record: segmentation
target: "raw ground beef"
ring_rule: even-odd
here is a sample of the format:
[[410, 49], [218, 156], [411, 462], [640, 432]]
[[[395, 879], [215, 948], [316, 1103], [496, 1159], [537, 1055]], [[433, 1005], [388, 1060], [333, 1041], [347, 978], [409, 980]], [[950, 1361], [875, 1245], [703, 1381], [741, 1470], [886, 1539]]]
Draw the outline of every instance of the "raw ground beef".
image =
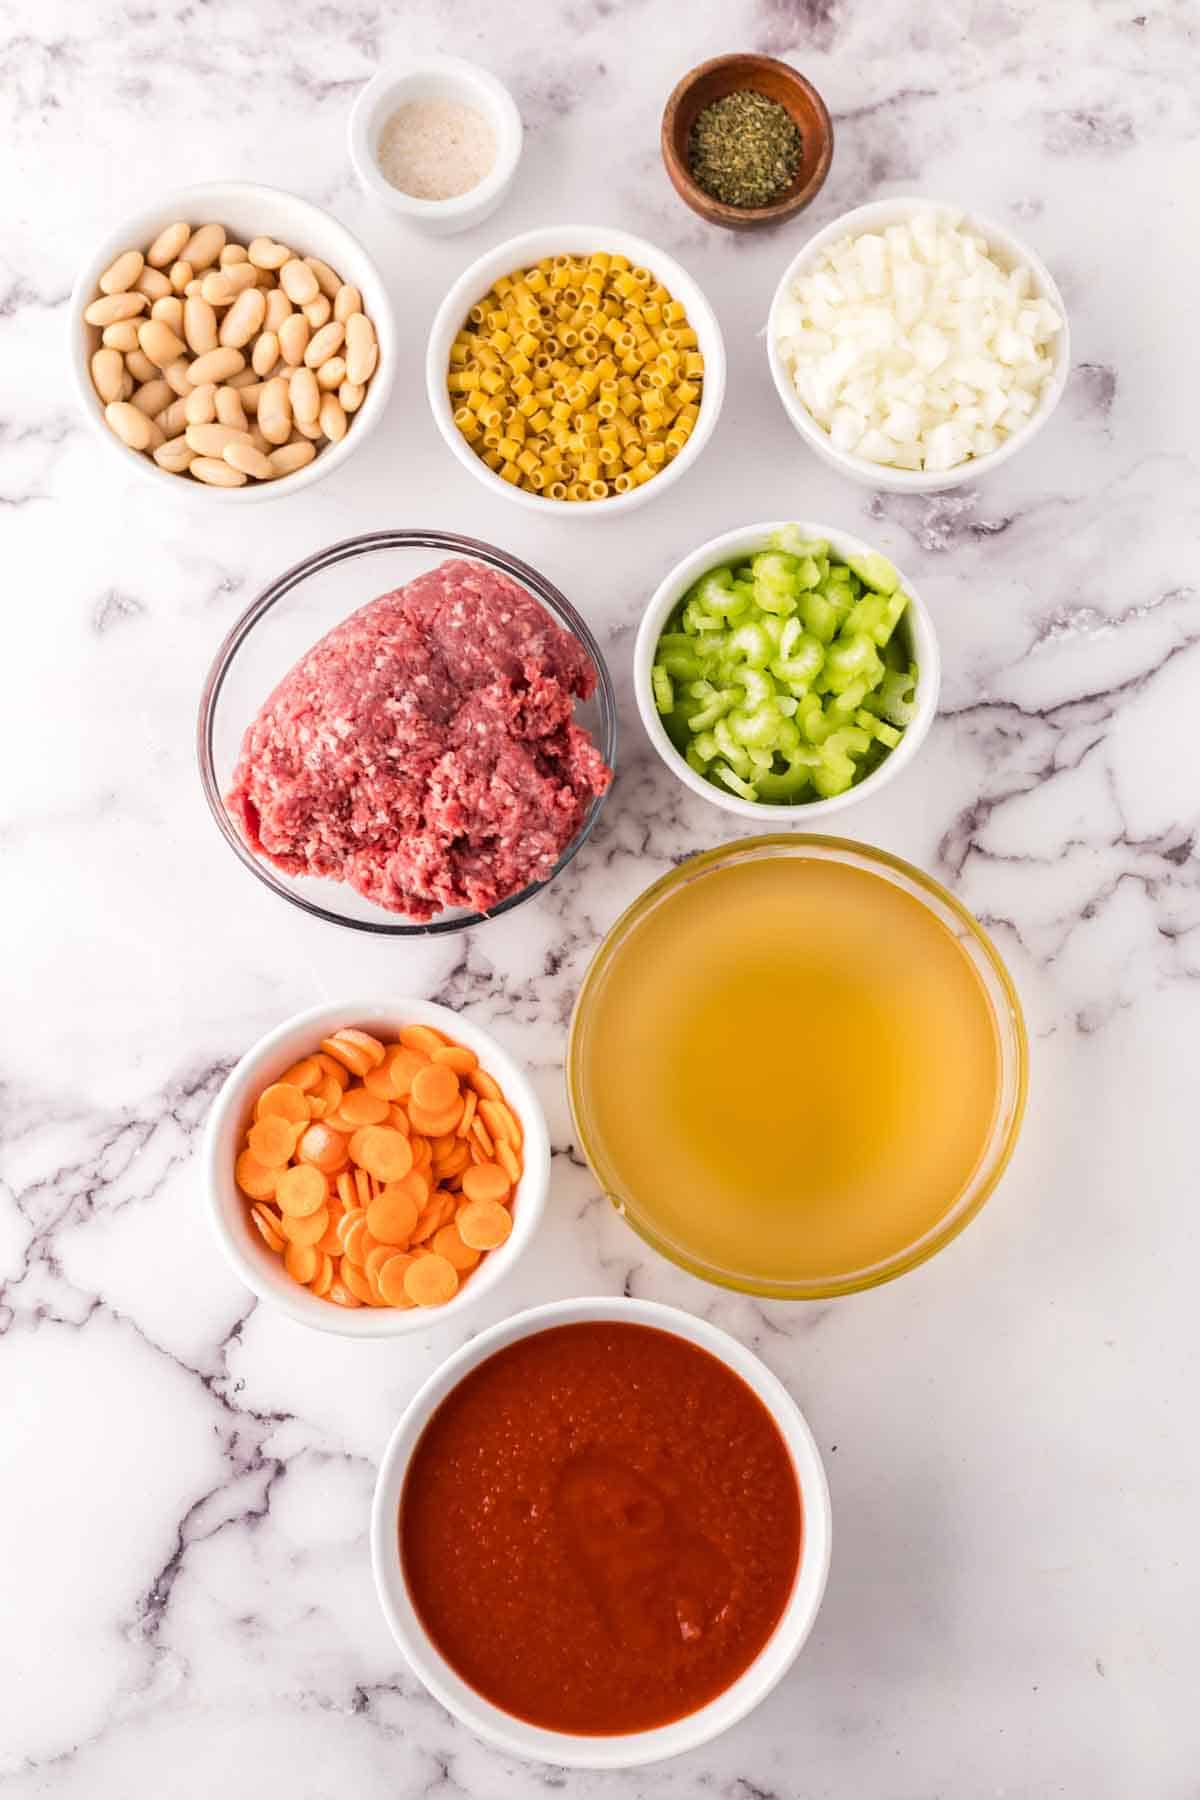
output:
[[315, 645], [280, 683], [246, 733], [226, 803], [250, 847], [286, 873], [341, 879], [389, 910], [423, 921], [451, 906], [487, 910], [549, 872], [580, 826], [592, 797], [607, 790], [612, 775], [587, 733], [573, 722], [573, 700], [591, 695], [597, 676], [584, 647], [513, 580], [481, 564], [454, 559], [362, 607]]

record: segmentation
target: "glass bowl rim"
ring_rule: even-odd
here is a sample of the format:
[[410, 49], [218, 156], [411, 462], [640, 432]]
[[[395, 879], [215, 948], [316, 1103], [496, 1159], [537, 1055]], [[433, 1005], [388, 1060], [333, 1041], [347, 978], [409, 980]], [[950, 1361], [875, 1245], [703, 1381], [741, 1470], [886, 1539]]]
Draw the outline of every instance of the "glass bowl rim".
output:
[[[908, 861], [870, 843], [818, 833], [786, 832], [743, 837], [689, 856], [651, 883], [625, 908], [602, 937], [585, 972], [572, 1010], [565, 1063], [565, 1075], [571, 1119], [579, 1147], [594, 1178], [626, 1223], [657, 1252], [698, 1279], [745, 1294], [783, 1300], [823, 1300], [879, 1286], [925, 1263], [959, 1235], [980, 1211], [1005, 1172], [1019, 1137], [1027, 1098], [1029, 1053], [1027, 1027], [1014, 981], [988, 933], [970, 911], [935, 878]], [[993, 995], [987, 997], [996, 1016], [1001, 1084], [1012, 1082], [1012, 1097], [1007, 1120], [998, 1120], [981, 1160], [952, 1208], [914, 1243], [884, 1261], [846, 1274], [801, 1281], [760, 1279], [715, 1268], [656, 1231], [632, 1210], [629, 1198], [605, 1172], [608, 1159], [598, 1152], [582, 1121], [581, 1080], [578, 1067], [581, 1021], [586, 1003], [627, 935], [665, 896], [723, 862], [780, 851], [800, 852], [811, 849], [828, 854], [830, 859], [854, 864], [855, 858], [899, 876], [919, 890], [919, 902], [933, 911], [932, 901], [946, 908], [982, 953], [1007, 1004], [1010, 1039]]]
[[504, 573], [529, 590], [584, 645], [598, 678], [595, 693], [601, 716], [601, 739], [596, 746], [610, 770], [615, 770], [617, 739], [617, 703], [611, 675], [598, 641], [583, 616], [553, 583], [524, 561], [484, 541], [436, 529], [395, 528], [357, 535], [339, 540], [292, 565], [260, 591], [232, 625], [216, 651], [205, 678], [197, 716], [196, 753], [205, 800], [221, 834], [241, 862], [266, 888], [307, 914], [347, 929], [384, 937], [430, 937], [465, 930], [503, 915], [551, 884], [590, 837], [612, 786], [592, 797], [581, 826], [548, 875], [504, 899], [488, 912], [466, 912], [454, 917], [392, 923], [370, 919], [354, 919], [292, 891], [243, 841], [227, 812], [214, 765], [213, 736], [218, 702], [239, 650], [269, 610], [310, 577], [355, 557], [384, 549], [433, 549], [456, 553]]

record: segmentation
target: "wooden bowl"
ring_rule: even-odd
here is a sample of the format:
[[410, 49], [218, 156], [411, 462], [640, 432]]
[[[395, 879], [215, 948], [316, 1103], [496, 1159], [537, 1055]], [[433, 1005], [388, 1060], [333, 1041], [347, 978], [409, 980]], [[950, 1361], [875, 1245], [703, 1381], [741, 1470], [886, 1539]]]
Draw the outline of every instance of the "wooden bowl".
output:
[[[670, 181], [684, 202], [709, 223], [737, 231], [786, 220], [807, 206], [818, 193], [828, 174], [833, 152], [833, 127], [821, 95], [804, 76], [783, 61], [757, 54], [730, 54], [702, 63], [685, 75], [670, 95], [662, 118], [661, 151]], [[763, 207], [735, 207], [716, 200], [699, 187], [688, 172], [687, 144], [697, 115], [707, 106], [740, 89], [753, 89], [787, 108], [802, 136], [802, 161], [793, 183], [777, 200]]]

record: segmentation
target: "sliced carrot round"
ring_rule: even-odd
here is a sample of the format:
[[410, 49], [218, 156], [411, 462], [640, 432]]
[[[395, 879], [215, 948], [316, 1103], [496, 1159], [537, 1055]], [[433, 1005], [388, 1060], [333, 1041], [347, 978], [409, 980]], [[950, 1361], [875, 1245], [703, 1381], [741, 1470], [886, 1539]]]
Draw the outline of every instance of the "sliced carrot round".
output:
[[371, 1249], [364, 1260], [363, 1269], [374, 1289], [378, 1289], [380, 1272], [385, 1262], [399, 1254], [396, 1244], [380, 1243]]
[[433, 1140], [455, 1132], [464, 1109], [461, 1098], [456, 1099], [448, 1109], [439, 1113], [432, 1113], [421, 1107], [414, 1096], [408, 1103], [409, 1117], [413, 1130]]
[[242, 1150], [235, 1164], [235, 1180], [244, 1193], [254, 1199], [268, 1199], [274, 1194], [280, 1171], [279, 1167], [267, 1167], [249, 1150]]
[[468, 1083], [480, 1098], [498, 1101], [503, 1100], [503, 1093], [499, 1086], [491, 1076], [481, 1069], [476, 1069], [467, 1077]]
[[322, 1076], [322, 1069], [318, 1057], [314, 1055], [302, 1059], [295, 1064], [280, 1077], [280, 1083], [292, 1085], [306, 1093], [316, 1087]]
[[318, 1252], [312, 1246], [290, 1243], [285, 1247], [283, 1259], [286, 1270], [294, 1279], [304, 1285], [308, 1284], [318, 1272], [321, 1266]]
[[261, 1236], [271, 1250], [278, 1254], [282, 1252], [285, 1246], [285, 1241], [281, 1233], [279, 1215], [260, 1202], [251, 1208], [251, 1217]]
[[315, 1213], [299, 1217], [286, 1214], [282, 1216], [280, 1229], [284, 1237], [294, 1244], [316, 1247], [325, 1236], [329, 1225], [328, 1211], [323, 1207]]
[[373, 1300], [372, 1289], [363, 1269], [344, 1258], [340, 1268], [340, 1279], [353, 1295], [361, 1302], [370, 1305]]
[[446, 1044], [447, 1040], [444, 1035], [432, 1027], [420, 1024], [413, 1024], [402, 1028], [398, 1035], [400, 1043], [407, 1048], [416, 1050], [428, 1059], [435, 1050]]
[[335, 1266], [331, 1255], [321, 1251], [321, 1246], [316, 1246], [317, 1252], [321, 1259], [318, 1271], [309, 1284], [312, 1292], [319, 1297], [324, 1297], [328, 1292], [335, 1275]]
[[448, 1111], [459, 1096], [459, 1081], [454, 1071], [443, 1064], [431, 1062], [415, 1074], [412, 1085], [412, 1100], [424, 1111], [430, 1114], [439, 1115]]
[[427, 1066], [428, 1058], [412, 1049], [402, 1045], [390, 1053], [387, 1066], [395, 1096], [401, 1099], [407, 1098], [416, 1075]]
[[432, 1052], [431, 1060], [436, 1064], [443, 1064], [461, 1075], [468, 1074], [478, 1067], [478, 1060], [474, 1053], [465, 1047], [455, 1044], [448, 1044]]
[[478, 1102], [478, 1098], [473, 1088], [468, 1088], [464, 1096], [464, 1106], [463, 1113], [456, 1128], [456, 1135], [462, 1138], [467, 1137], [473, 1124]]
[[367, 1246], [364, 1241], [368, 1232], [367, 1220], [365, 1215], [354, 1220], [341, 1235], [343, 1251], [343, 1273], [347, 1262], [360, 1266], [364, 1263]]
[[410, 1189], [398, 1181], [386, 1185], [367, 1210], [367, 1221], [370, 1232], [383, 1243], [401, 1246], [407, 1244], [418, 1216], [419, 1206]]
[[343, 1096], [337, 1114], [339, 1119], [347, 1121], [352, 1130], [382, 1123], [389, 1118], [390, 1101], [373, 1094], [363, 1087], [349, 1089]]
[[337, 1232], [337, 1220], [330, 1209], [330, 1221], [324, 1234], [315, 1246], [319, 1251], [331, 1257], [340, 1257], [342, 1250], [341, 1241]]
[[482, 1118], [478, 1114], [471, 1128], [471, 1140], [482, 1152], [485, 1160], [494, 1160], [494, 1142]]
[[521, 1141], [520, 1127], [510, 1109], [502, 1102], [483, 1099], [479, 1103], [478, 1111], [493, 1139], [508, 1141], [518, 1148]]
[[259, 1096], [255, 1109], [256, 1119], [274, 1115], [293, 1123], [307, 1123], [310, 1115], [307, 1098], [298, 1087], [281, 1082], [268, 1086]]
[[325, 1121], [317, 1122], [313, 1121], [302, 1134], [296, 1147], [296, 1153], [302, 1162], [311, 1164], [322, 1173], [333, 1174], [345, 1165], [348, 1153], [346, 1136], [332, 1129]]
[[339, 1276], [333, 1280], [326, 1296], [333, 1303], [348, 1309], [357, 1308], [361, 1303], [357, 1296], [353, 1294]]
[[398, 1180], [405, 1176], [413, 1166], [413, 1155], [410, 1140], [394, 1128], [378, 1126], [368, 1126], [352, 1139], [352, 1153], [360, 1166], [383, 1182]]
[[457, 1272], [445, 1257], [433, 1254], [416, 1259], [405, 1272], [404, 1283], [406, 1294], [417, 1306], [434, 1306], [446, 1304], [458, 1291], [459, 1282]]
[[328, 1187], [326, 1177], [319, 1169], [309, 1163], [299, 1163], [282, 1171], [276, 1190], [276, 1198], [283, 1215], [298, 1218], [308, 1217], [325, 1207], [328, 1197]]
[[522, 1172], [522, 1164], [518, 1154], [508, 1142], [500, 1141], [495, 1144], [496, 1159], [514, 1187], [519, 1182]]
[[414, 1259], [409, 1253], [397, 1251], [382, 1263], [377, 1276], [379, 1289], [387, 1304], [394, 1307], [410, 1307], [413, 1303], [405, 1289], [405, 1276]]
[[322, 1051], [334, 1061], [341, 1064], [344, 1070], [360, 1079], [382, 1060], [383, 1050], [376, 1040], [371, 1040], [379, 1052], [378, 1057], [347, 1033], [338, 1033], [321, 1041]]
[[385, 1061], [376, 1068], [369, 1070], [363, 1078], [363, 1091], [388, 1103], [396, 1098], [389, 1062], [385, 1057]]
[[511, 1184], [503, 1168], [493, 1162], [484, 1162], [469, 1167], [463, 1174], [462, 1191], [469, 1201], [492, 1201], [502, 1205], [506, 1203], [511, 1191]]
[[365, 1209], [356, 1207], [348, 1210], [338, 1222], [336, 1228], [340, 1242], [344, 1246], [346, 1234], [354, 1224], [360, 1220], [365, 1221], [366, 1215]]
[[464, 1242], [472, 1248], [482, 1251], [496, 1249], [508, 1239], [512, 1228], [511, 1216], [505, 1207], [492, 1200], [469, 1201], [459, 1209], [456, 1218], [456, 1226]]
[[287, 1163], [292, 1155], [299, 1133], [296, 1125], [276, 1115], [268, 1115], [251, 1126], [247, 1134], [248, 1146], [259, 1162], [268, 1167], [278, 1168]]
[[432, 1240], [431, 1247], [435, 1255], [443, 1256], [461, 1274], [471, 1270], [480, 1262], [480, 1252], [464, 1242], [454, 1222], [439, 1228]]

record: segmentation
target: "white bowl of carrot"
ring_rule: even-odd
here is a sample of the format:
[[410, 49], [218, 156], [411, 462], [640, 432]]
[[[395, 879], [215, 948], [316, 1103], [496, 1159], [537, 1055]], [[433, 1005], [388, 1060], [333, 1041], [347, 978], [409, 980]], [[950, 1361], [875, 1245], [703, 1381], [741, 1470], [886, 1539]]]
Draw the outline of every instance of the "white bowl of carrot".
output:
[[307, 1327], [357, 1338], [391, 1338], [457, 1319], [504, 1280], [529, 1245], [543, 1212], [549, 1183], [550, 1145], [544, 1113], [527, 1078], [491, 1035], [452, 1010], [423, 999], [325, 1004], [287, 1020], [249, 1049], [227, 1078], [210, 1113], [203, 1152], [208, 1204], [216, 1236], [235, 1273], [258, 1297]]

